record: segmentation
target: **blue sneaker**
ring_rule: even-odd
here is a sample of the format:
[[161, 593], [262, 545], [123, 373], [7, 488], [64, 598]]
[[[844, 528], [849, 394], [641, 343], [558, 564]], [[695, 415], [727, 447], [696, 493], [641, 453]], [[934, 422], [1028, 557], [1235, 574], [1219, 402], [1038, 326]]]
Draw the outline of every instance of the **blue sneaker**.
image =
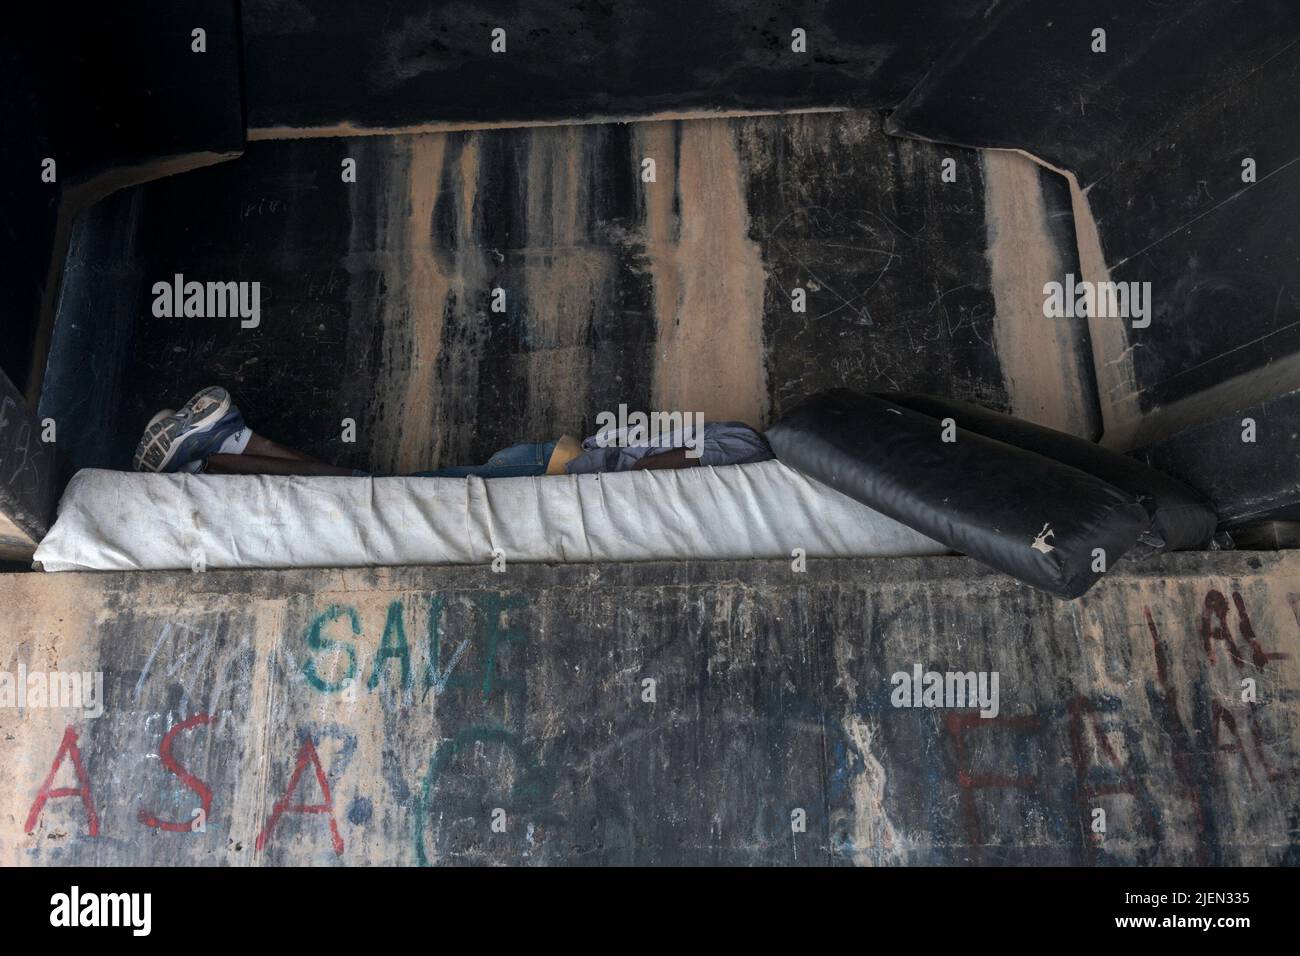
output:
[[150, 420], [133, 456], [133, 466], [136, 471], [175, 472], [216, 452], [225, 440], [246, 426], [243, 417], [224, 388], [213, 386], [201, 390], [177, 411], [163, 409]]

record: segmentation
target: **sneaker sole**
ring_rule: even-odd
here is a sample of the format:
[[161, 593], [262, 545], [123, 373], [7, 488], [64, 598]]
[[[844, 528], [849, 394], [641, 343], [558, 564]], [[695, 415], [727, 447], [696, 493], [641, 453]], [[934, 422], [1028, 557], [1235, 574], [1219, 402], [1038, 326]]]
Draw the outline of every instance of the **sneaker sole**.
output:
[[[223, 387], [213, 386], [202, 390], [194, 396], [176, 413], [164, 417], [155, 416], [146, 428], [133, 457], [133, 465], [137, 471], [164, 472], [173, 460], [181, 439], [204, 432], [221, 420], [231, 406], [230, 396]], [[192, 415], [188, 423], [176, 416], [188, 409]]]

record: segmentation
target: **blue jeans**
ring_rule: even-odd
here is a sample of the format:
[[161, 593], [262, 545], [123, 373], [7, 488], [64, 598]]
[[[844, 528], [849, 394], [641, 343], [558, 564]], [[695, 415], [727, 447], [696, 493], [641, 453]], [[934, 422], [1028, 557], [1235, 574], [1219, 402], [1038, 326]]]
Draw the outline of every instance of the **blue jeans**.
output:
[[556, 446], [557, 441], [518, 443], [495, 453], [486, 464], [474, 466], [457, 466], [413, 473], [408, 477], [444, 477], [461, 478], [471, 476], [490, 478], [538, 476], [545, 474], [549, 460]]

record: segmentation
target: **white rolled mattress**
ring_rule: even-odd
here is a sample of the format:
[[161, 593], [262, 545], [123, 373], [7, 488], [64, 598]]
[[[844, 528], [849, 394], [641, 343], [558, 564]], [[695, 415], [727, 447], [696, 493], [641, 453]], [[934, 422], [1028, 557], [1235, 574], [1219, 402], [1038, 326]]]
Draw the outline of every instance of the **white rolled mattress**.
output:
[[808, 557], [910, 556], [946, 553], [942, 545], [777, 461], [749, 465], [530, 478], [361, 478], [148, 474], [89, 469], [76, 473], [59, 503], [57, 520], [36, 551], [34, 560], [47, 571], [192, 569], [199, 562], [208, 569], [480, 564], [495, 559], [545, 563], [655, 560], [789, 558], [797, 547]]

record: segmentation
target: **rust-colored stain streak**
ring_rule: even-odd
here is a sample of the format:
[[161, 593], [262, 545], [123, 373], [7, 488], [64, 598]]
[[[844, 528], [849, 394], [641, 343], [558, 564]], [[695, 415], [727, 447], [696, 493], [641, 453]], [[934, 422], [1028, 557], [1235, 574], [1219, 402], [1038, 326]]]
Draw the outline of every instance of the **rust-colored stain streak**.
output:
[[1039, 424], [1078, 435], [1090, 435], [1082, 357], [1076, 347], [1071, 323], [1084, 319], [1048, 318], [1043, 315], [1044, 283], [1064, 280], [1061, 265], [1050, 231], [1037, 166], [1025, 156], [1011, 151], [993, 150], [982, 152], [985, 180], [985, 210], [991, 283], [997, 308], [995, 325], [996, 345], [1014, 414]]
[[[654, 363], [654, 403], [657, 408], [703, 413], [708, 420], [740, 420], [762, 427], [768, 407], [762, 332], [764, 269], [758, 245], [749, 238], [749, 219], [745, 196], [745, 181], [737, 147], [735, 126], [724, 120], [700, 120], [677, 126], [679, 166], [675, 171], [679, 216], [675, 232], [670, 224], [672, 179], [659, 174], [658, 183], [643, 186], [653, 194], [646, 202], [648, 246], [654, 279], [658, 330]], [[644, 138], [647, 145], [666, 145], [664, 132], [654, 132]], [[666, 150], [656, 164], [668, 158]]]
[[590, 151], [600, 134], [578, 127], [537, 128], [530, 131], [526, 182], [526, 248], [524, 252], [524, 296], [528, 341], [526, 367], [529, 401], [521, 438], [547, 438], [577, 427], [589, 410], [585, 408], [590, 370], [590, 334], [594, 310], [610, 307], [616, 268], [610, 249], [600, 247], [589, 233], [592, 182], [600, 175]]
[[[366, 437], [376, 471], [407, 472], [473, 460], [505, 441], [544, 440], [590, 423], [600, 403], [620, 401], [766, 426], [773, 397], [767, 374], [779, 362], [764, 336], [765, 293], [769, 270], [783, 283], [786, 245], [752, 239], [750, 192], [762, 199], [774, 175], [809, 181], [809, 194], [820, 176], [855, 176], [838, 153], [852, 152], [873, 127], [840, 117], [790, 119], [798, 161], [776, 150], [775, 122], [698, 119], [638, 123], [626, 133], [604, 126], [537, 127], [505, 137], [499, 132], [431, 133], [398, 138], [374, 152], [386, 181], [376, 206], [355, 211], [373, 232], [381, 283], [351, 307], [374, 310], [379, 330]], [[995, 350], [1015, 413], [1078, 434], [1091, 428], [1078, 328], [1041, 317], [1042, 283], [1061, 273], [1035, 168], [1019, 156], [992, 152], [985, 157], [988, 264], [997, 310]], [[892, 383], [890, 353], [872, 340], [897, 326], [873, 323], [863, 304], [864, 322], [841, 333], [853, 359], [834, 369], [849, 386], [870, 380]], [[881, 267], [868, 284], [888, 305], [908, 302], [881, 282], [900, 270], [928, 268], [877, 242], [875, 226], [862, 240]], [[797, 220], [796, 238], [853, 235], [856, 227], [818, 209]], [[807, 316], [792, 326], [810, 349], [836, 333]], [[830, 174], [815, 161], [828, 128], [838, 137]], [[928, 175], [904, 149], [898, 174], [910, 181]], [[506, 315], [490, 311], [496, 286], [506, 292]], [[615, 141], [623, 143], [625, 169], [610, 169]], [[627, 184], [635, 191], [628, 207], [609, 199]], [[929, 341], [930, 325], [907, 325], [902, 332]], [[835, 286], [861, 263], [836, 262]], [[609, 362], [609, 342], [623, 346], [621, 369]], [[642, 180], [643, 160], [655, 160], [655, 181]], [[771, 227], [772, 210], [756, 205], [753, 216]], [[786, 369], [777, 387], [792, 392]], [[628, 381], [629, 364], [643, 375]]]
[[416, 426], [435, 431], [429, 463], [420, 467], [427, 468], [466, 461], [466, 451], [471, 437], [467, 425], [473, 422], [479, 403], [480, 368], [487, 331], [487, 316], [490, 284], [481, 233], [480, 191], [482, 187], [482, 145], [479, 133], [458, 136], [459, 150], [453, 165], [454, 180], [449, 184], [454, 193], [456, 205], [450, 261], [451, 289], [447, 315], [455, 315], [460, 325], [455, 340], [449, 340], [444, 327], [437, 373], [441, 403], [437, 418]]
[[[1139, 413], [1136, 407], [1136, 376], [1128, 330], [1124, 323], [1111, 318], [1093, 316], [1089, 318], [1097, 390], [1108, 444], [1118, 441], [1122, 444], [1126, 436], [1136, 425]], [[1065, 173], [1069, 180], [1082, 278], [1095, 284], [1110, 281], [1110, 273], [1104, 254], [1096, 221], [1085, 193], [1079, 186], [1073, 174]]]
[[381, 366], [383, 378], [375, 383], [380, 399], [372, 455], [379, 468], [404, 473], [429, 468], [438, 453], [439, 431], [432, 426], [438, 418], [437, 371], [441, 351], [444, 316], [452, 283], [439, 251], [434, 248], [433, 219], [440, 193], [447, 137], [444, 133], [413, 137], [407, 145], [406, 163], [387, 191], [387, 219], [379, 226], [385, 258], [385, 300], [380, 304], [385, 357]]

